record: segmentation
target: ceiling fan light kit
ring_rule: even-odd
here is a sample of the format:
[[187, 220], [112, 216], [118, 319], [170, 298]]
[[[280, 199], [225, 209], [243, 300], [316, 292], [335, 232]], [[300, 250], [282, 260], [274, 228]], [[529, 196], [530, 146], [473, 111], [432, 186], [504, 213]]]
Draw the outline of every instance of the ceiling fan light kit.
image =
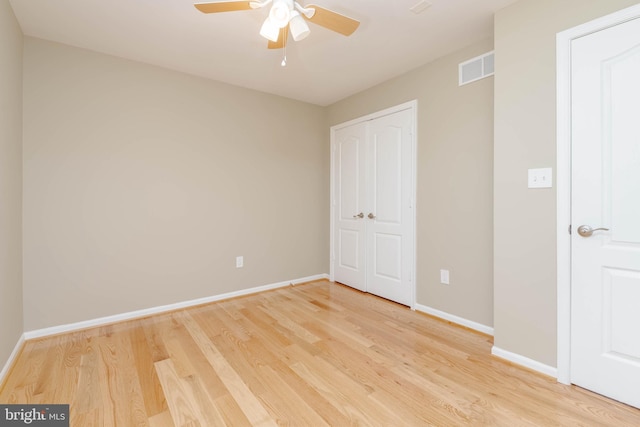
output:
[[348, 37], [360, 26], [358, 21], [336, 12], [313, 5], [303, 7], [295, 0], [271, 0], [253, 1], [240, 0], [236, 1], [221, 1], [193, 4], [201, 13], [215, 13], [246, 10], [263, 8], [272, 3], [269, 13], [260, 30], [260, 35], [269, 40], [268, 49], [278, 49], [286, 46], [286, 39], [290, 33], [295, 41], [304, 40], [311, 32], [306, 20]]
[[261, 36], [273, 42], [277, 42], [280, 32], [280, 28], [273, 23], [268, 17], [264, 22], [261, 28], [260, 33]]
[[307, 37], [310, 33], [309, 27], [306, 23], [301, 14], [295, 9], [292, 13], [292, 17], [289, 22], [290, 31], [293, 38], [296, 42], [302, 40]]

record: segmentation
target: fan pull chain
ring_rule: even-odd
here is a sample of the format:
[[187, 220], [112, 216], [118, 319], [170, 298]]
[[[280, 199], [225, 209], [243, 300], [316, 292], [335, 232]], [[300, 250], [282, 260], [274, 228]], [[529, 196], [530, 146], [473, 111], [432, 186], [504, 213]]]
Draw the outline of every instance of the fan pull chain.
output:
[[283, 59], [281, 63], [281, 67], [285, 67], [287, 63], [287, 46], [289, 31], [289, 27], [288, 25], [283, 28], [282, 36], [283, 38]]
[[[283, 59], [281, 63], [281, 67], [285, 67], [287, 58], [286, 57], [287, 39], [287, 35], [286, 35], [285, 36], [283, 46]], [[285, 33], [286, 34], [286, 31]]]

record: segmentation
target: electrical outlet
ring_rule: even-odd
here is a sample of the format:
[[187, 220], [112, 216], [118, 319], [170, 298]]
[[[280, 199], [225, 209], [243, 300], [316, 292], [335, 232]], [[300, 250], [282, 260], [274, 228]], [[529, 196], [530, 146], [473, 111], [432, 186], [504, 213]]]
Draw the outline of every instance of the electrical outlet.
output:
[[449, 274], [449, 270], [440, 269], [440, 280], [441, 284], [448, 285], [449, 285], [450, 276]]
[[236, 259], [236, 268], [242, 268], [244, 263], [243, 258], [243, 256], [237, 256]]

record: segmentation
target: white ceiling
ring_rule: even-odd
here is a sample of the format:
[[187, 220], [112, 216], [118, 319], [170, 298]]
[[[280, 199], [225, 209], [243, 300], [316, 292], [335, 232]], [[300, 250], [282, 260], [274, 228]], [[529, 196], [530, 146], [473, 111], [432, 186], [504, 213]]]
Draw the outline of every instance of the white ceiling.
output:
[[493, 35], [493, 13], [517, 0], [429, 0], [432, 6], [419, 15], [408, 10], [420, 0], [308, 0], [323, 7], [344, 14], [362, 23], [353, 36], [346, 37], [310, 23], [311, 35], [299, 42], [289, 41], [287, 48], [287, 67], [280, 67], [283, 50], [268, 50], [266, 41], [258, 33], [269, 9], [263, 9], [211, 14], [202, 14], [194, 8], [192, 0], [9, 0], [25, 35], [41, 38], [164, 67], [240, 86], [325, 106], [485, 38]]

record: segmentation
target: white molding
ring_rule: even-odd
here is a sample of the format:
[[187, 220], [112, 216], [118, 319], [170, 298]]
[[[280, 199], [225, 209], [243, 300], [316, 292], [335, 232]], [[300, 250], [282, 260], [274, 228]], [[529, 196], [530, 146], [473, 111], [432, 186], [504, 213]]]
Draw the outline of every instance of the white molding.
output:
[[571, 40], [563, 38], [566, 32], [557, 34], [557, 124], [557, 159], [556, 170], [557, 240], [557, 348], [558, 382], [570, 385], [570, 316], [571, 296], [570, 287], [571, 237], [567, 230], [571, 222], [571, 126], [570, 122], [571, 108], [570, 48]]
[[[321, 273], [323, 274], [319, 274], [311, 276], [301, 278], [289, 281], [288, 283], [290, 284], [297, 285], [310, 282], [321, 280], [329, 280], [329, 275], [325, 273]], [[276, 286], [272, 289], [274, 289], [278, 287], [282, 287], [284, 286], [267, 285], [270, 286]], [[259, 290], [255, 292], [250, 292], [253, 293], [260, 292], [260, 290]]]
[[335, 170], [335, 151], [336, 147], [335, 140], [335, 127], [331, 127], [330, 130], [330, 198], [329, 202], [330, 224], [330, 265], [329, 280], [333, 282], [335, 279], [334, 273], [335, 269], [335, 249], [334, 251], [335, 241], [334, 235], [335, 227], [335, 223], [334, 219], [336, 202], [335, 201], [335, 188], [334, 190], [335, 182], [334, 178]]
[[329, 278], [328, 274], [319, 274], [317, 275], [265, 285], [247, 289], [191, 300], [165, 305], [109, 316], [83, 321], [25, 332], [23, 336], [27, 340], [80, 330], [134, 319], [204, 304], [257, 293], [293, 285]]
[[571, 238], [567, 231], [571, 221], [571, 44], [573, 40], [624, 22], [640, 17], [640, 5], [635, 5], [556, 34], [557, 59], [557, 155], [556, 176], [557, 196], [557, 366], [557, 374], [558, 382], [570, 385], [571, 377], [571, 355], [570, 351], [571, 343]]
[[492, 346], [491, 354], [495, 356], [513, 363], [538, 372], [557, 379], [557, 369], [553, 367], [515, 353], [510, 352], [495, 346]]
[[16, 358], [20, 352], [26, 339], [24, 332], [20, 337], [8, 359], [3, 368], [0, 372], [0, 388], [4, 383], [6, 375], [8, 374]]
[[487, 326], [467, 319], [444, 312], [421, 304], [416, 304], [415, 310], [421, 312], [443, 319], [474, 330], [491, 336], [495, 335], [493, 327]]
[[413, 229], [412, 266], [410, 273], [411, 278], [412, 290], [411, 302], [409, 306], [412, 310], [416, 310], [417, 290], [416, 280], [417, 258], [417, 208], [417, 174], [418, 102], [416, 99], [341, 123], [330, 127], [330, 269], [329, 280], [334, 281], [335, 261], [335, 243], [334, 238], [335, 226], [334, 215], [335, 217], [334, 188], [335, 158], [334, 154], [335, 146], [335, 132], [340, 129], [359, 123], [382, 117], [402, 111], [409, 110], [413, 111], [412, 118], [411, 141], [413, 161], [412, 168], [412, 189], [409, 191], [412, 199], [412, 225]]
[[413, 100], [400, 104], [372, 113], [332, 126], [331, 126], [330, 130], [333, 132], [340, 129], [365, 121], [369, 121], [378, 118], [393, 114], [398, 112], [406, 110], [411, 109], [417, 110], [418, 103], [417, 100]]
[[412, 121], [412, 135], [411, 139], [413, 164], [412, 165], [412, 174], [411, 178], [412, 182], [412, 187], [410, 191], [412, 215], [412, 227], [413, 231], [412, 248], [412, 265], [410, 273], [413, 286], [412, 299], [410, 308], [416, 311], [417, 299], [417, 213], [417, 176], [418, 154], [417, 150], [418, 142], [418, 100], [416, 99], [406, 104], [411, 110], [413, 114]]

